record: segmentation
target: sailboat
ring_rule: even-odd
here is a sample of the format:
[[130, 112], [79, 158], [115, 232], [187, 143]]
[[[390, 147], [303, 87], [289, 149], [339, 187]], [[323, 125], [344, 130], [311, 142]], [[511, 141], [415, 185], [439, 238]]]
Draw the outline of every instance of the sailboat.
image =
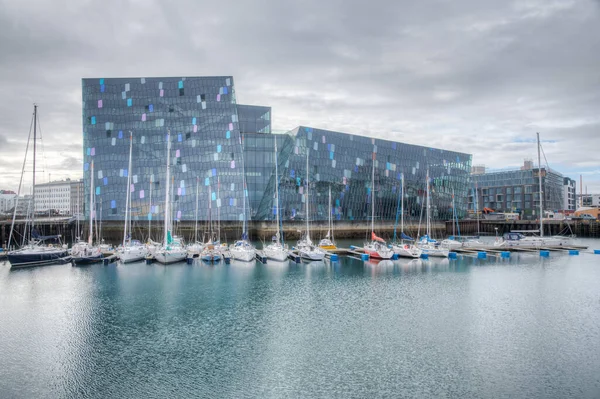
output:
[[375, 204], [375, 161], [376, 153], [372, 152], [372, 173], [371, 196], [371, 241], [364, 245], [364, 252], [369, 255], [370, 258], [377, 259], [391, 259], [394, 253], [392, 249], [388, 248], [384, 239], [377, 236], [374, 232]]
[[103, 257], [101, 249], [97, 246], [93, 246], [93, 225], [95, 209], [94, 193], [95, 189], [94, 178], [94, 161], [91, 162], [90, 187], [90, 197], [89, 201], [90, 205], [88, 242], [79, 242], [72, 247], [71, 254], [73, 263], [77, 265], [97, 263], [102, 261]]
[[152, 224], [152, 205], [153, 183], [154, 183], [152, 174], [150, 178], [149, 197], [149, 202], [148, 225], [148, 240], [146, 244], [146, 248], [148, 252], [147, 259], [154, 259], [154, 254], [161, 244], [152, 240], [151, 230]]
[[336, 250], [337, 248], [334, 241], [333, 233], [333, 229], [331, 199], [331, 186], [329, 186], [329, 200], [328, 207], [329, 205], [328, 213], [329, 217], [328, 218], [328, 228], [327, 235], [319, 243], [319, 248], [326, 250]]
[[196, 201], [195, 214], [194, 237], [194, 242], [187, 245], [187, 251], [189, 257], [195, 258], [199, 257], [204, 247], [203, 243], [198, 241], [198, 218], [199, 196], [199, 176], [196, 179]]
[[124, 233], [122, 246], [117, 250], [120, 261], [124, 263], [138, 261], [144, 259], [148, 254], [148, 248], [138, 240], [132, 240], [131, 237], [132, 232], [131, 225], [131, 186], [132, 164], [132, 133], [130, 130], [130, 140], [129, 159], [127, 184], [126, 205], [125, 210]]
[[288, 257], [288, 253], [287, 249], [283, 244], [281, 240], [280, 227], [280, 216], [278, 188], [279, 187], [278, 172], [277, 141], [274, 137], [275, 161], [275, 177], [274, 181], [275, 189], [275, 207], [277, 231], [270, 244], [263, 247], [264, 254], [269, 259], [280, 262], [285, 261]]
[[220, 250], [220, 241], [215, 235], [213, 230], [212, 213], [212, 191], [210, 185], [208, 191], [209, 197], [208, 201], [209, 207], [209, 224], [208, 239], [203, 245], [203, 249], [200, 254], [200, 258], [207, 263], [216, 263], [220, 261], [222, 257]]
[[452, 189], [452, 218], [453, 232], [452, 236], [451, 236], [446, 239], [442, 240], [441, 245], [442, 247], [447, 248], [451, 250], [462, 247], [464, 242], [460, 240], [460, 228], [458, 231], [459, 235], [458, 240], [456, 234], [456, 229], [458, 225], [458, 220], [455, 206], [455, 202], [454, 189]]
[[434, 257], [448, 257], [449, 252], [448, 248], [444, 248], [435, 240], [431, 238], [431, 214], [430, 191], [430, 185], [429, 170], [427, 170], [426, 179], [426, 206], [427, 210], [426, 215], [426, 235], [422, 237], [419, 243], [418, 242], [418, 247], [421, 249], [423, 254]]
[[245, 172], [243, 172], [244, 177], [243, 181], [244, 185], [242, 192], [243, 200], [243, 222], [242, 235], [241, 240], [237, 240], [235, 243], [230, 246], [231, 255], [234, 259], [247, 262], [254, 261], [256, 257], [256, 250], [254, 246], [248, 241], [247, 222], [246, 215], [246, 190]]
[[394, 244], [392, 244], [392, 249], [394, 253], [401, 257], [414, 258], [419, 258], [422, 252], [419, 248], [412, 243], [408, 243], [405, 241], [415, 241], [404, 233], [404, 175], [402, 172], [401, 177], [401, 189], [399, 197], [399, 201], [401, 205], [400, 213], [401, 217], [401, 239], [399, 243], [397, 240], [397, 233], [396, 229], [398, 220], [398, 213], [396, 216], [396, 221], [394, 229]]
[[313, 261], [323, 260], [325, 256], [325, 252], [320, 248], [313, 244], [310, 238], [309, 215], [309, 167], [309, 154], [310, 150], [307, 145], [306, 152], [307, 150], [306, 163], [306, 195], [305, 199], [306, 219], [306, 231], [303, 239], [299, 240], [297, 243], [297, 248], [301, 258]]
[[[19, 249], [8, 252], [7, 258], [11, 265], [11, 268], [20, 268], [36, 266], [66, 263], [71, 259], [65, 246], [60, 245], [56, 246], [47, 245], [46, 242], [56, 241], [60, 241], [61, 235], [47, 236], [41, 236], [35, 227], [35, 191], [33, 191], [32, 200], [32, 210], [31, 227], [29, 241]], [[36, 158], [37, 124], [37, 105], [34, 105], [33, 124], [33, 180], [32, 187], [35, 187], [36, 169]], [[8, 243], [12, 242], [18, 202], [14, 206], [12, 223]], [[29, 146], [29, 142], [28, 140], [23, 167], [24, 172]], [[21, 192], [22, 174], [17, 199]]]
[[544, 237], [543, 218], [544, 213], [543, 206], [543, 201], [544, 193], [542, 185], [541, 152], [541, 145], [539, 133], [537, 133], [538, 172], [539, 194], [539, 230], [540, 236], [526, 236], [519, 232], [515, 232], [505, 233], [501, 240], [496, 241], [495, 246], [498, 247], [523, 247], [536, 248], [552, 246], [567, 246], [571, 244], [571, 237], [559, 235], [548, 237]]
[[169, 128], [167, 135], [167, 162], [165, 182], [165, 202], [164, 225], [164, 237], [163, 242], [160, 248], [155, 251], [155, 259], [162, 264], [168, 264], [183, 261], [187, 255], [183, 242], [178, 238], [172, 236], [172, 224], [170, 212], [170, 169], [171, 133]]

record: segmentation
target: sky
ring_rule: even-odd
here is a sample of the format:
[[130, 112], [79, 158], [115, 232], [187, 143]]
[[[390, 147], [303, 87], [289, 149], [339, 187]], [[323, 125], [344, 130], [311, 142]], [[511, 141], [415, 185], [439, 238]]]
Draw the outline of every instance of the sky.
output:
[[284, 0], [228, 1], [180, 0], [175, 3], [155, 0], [58, 0], [52, 1], [0, 0], [0, 190], [18, 188], [34, 102], [38, 104], [42, 139], [38, 181], [82, 177], [81, 79], [108, 77], [197, 76], [234, 75], [238, 103], [272, 106], [273, 130], [286, 131], [302, 125], [429, 146], [473, 154], [473, 163], [494, 170], [520, 167], [525, 159], [537, 159], [536, 132], [540, 133], [546, 161], [550, 167], [574, 179], [583, 178], [584, 191], [600, 194], [600, 0], [436, 0], [408, 1], [304, 0], [298, 3]]

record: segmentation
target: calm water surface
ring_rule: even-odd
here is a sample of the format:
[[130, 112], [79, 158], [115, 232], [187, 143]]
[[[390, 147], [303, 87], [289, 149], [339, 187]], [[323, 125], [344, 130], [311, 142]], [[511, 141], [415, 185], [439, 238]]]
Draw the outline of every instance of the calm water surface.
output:
[[[82, 267], [66, 265], [11, 271], [8, 264], [0, 264], [0, 397], [43, 397], [112, 398], [135, 397], [371, 397], [489, 397], [600, 398], [600, 255], [585, 253], [575, 256], [552, 253], [549, 259], [535, 254], [513, 255], [510, 260], [469, 258], [371, 263], [344, 257], [337, 263], [302, 264], [286, 263], [253, 264], [237, 263], [216, 266], [179, 264], [170, 266], [137, 264]], [[590, 249], [600, 248], [600, 241], [587, 240]]]

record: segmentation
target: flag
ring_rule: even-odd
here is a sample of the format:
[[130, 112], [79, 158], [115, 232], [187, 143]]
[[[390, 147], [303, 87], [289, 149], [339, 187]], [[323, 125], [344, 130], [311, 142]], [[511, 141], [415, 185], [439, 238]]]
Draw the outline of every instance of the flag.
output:
[[383, 238], [377, 236], [373, 231], [372, 234], [371, 239], [374, 241], [385, 242], [385, 240], [381, 239]]

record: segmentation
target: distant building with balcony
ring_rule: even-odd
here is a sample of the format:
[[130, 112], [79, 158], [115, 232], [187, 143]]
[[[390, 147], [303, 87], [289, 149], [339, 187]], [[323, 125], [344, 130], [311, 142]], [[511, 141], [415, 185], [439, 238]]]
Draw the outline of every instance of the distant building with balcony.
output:
[[576, 181], [566, 176], [563, 181], [563, 211], [575, 211], [577, 207], [576, 198]]
[[[498, 212], [513, 213], [519, 213], [521, 218], [530, 220], [539, 218], [539, 202], [540, 198], [539, 181], [539, 168], [534, 168], [532, 161], [526, 160], [521, 168], [517, 170], [492, 171], [481, 174], [472, 174], [472, 189], [468, 199], [467, 209], [473, 213], [477, 207], [480, 212], [485, 206]], [[565, 206], [565, 177], [560, 173], [550, 168], [542, 167], [541, 170], [544, 211], [563, 211]]]

